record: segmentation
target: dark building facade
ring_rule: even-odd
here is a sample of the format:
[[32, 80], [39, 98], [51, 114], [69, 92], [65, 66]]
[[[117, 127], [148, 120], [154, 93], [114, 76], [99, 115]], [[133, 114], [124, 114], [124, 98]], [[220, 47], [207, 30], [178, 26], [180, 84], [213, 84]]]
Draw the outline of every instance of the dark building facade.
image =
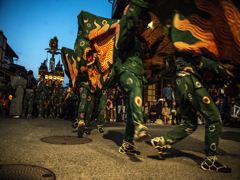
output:
[[18, 70], [24, 72], [26, 71], [25, 67], [15, 64], [13, 63], [19, 58], [18, 55], [16, 53], [7, 42], [7, 39], [3, 32], [4, 31], [0, 31], [0, 88], [3, 88], [10, 80], [10, 76], [13, 75], [16, 70]]

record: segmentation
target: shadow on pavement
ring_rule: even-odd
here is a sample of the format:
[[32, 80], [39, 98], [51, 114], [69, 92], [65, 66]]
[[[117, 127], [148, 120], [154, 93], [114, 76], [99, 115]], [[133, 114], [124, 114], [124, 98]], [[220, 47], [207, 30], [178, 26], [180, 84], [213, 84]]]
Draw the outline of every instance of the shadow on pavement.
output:
[[240, 133], [238, 132], [229, 131], [225, 131], [221, 133], [221, 138], [223, 139], [235, 141], [240, 142]]
[[[195, 160], [197, 163], [202, 161], [202, 158], [199, 157], [193, 154], [184, 152], [180, 150], [173, 148], [167, 150], [167, 154], [166, 154], [161, 157], [158, 155], [148, 156], [149, 158], [157, 160], [163, 160], [167, 158], [182, 157], [187, 157], [193, 160]], [[205, 154], [204, 151], [200, 150], [203, 149], [204, 149], [204, 143], [203, 146], [201, 148], [198, 146], [189, 146], [188, 148], [188, 144], [185, 144], [185, 148], [183, 149], [188, 149], [195, 152], [199, 152]], [[224, 150], [220, 148], [218, 150], [219, 155], [222, 156], [226, 156], [239, 157], [239, 155], [231, 153], [229, 153]], [[149, 141], [145, 141], [145, 143], [152, 147], [151, 142]], [[181, 148], [180, 149], [184, 147], [183, 143], [182, 145], [177, 148]], [[200, 149], [198, 149], [199, 147]], [[157, 154], [157, 151], [156, 152]]]
[[167, 153], [161, 156], [155, 155], [148, 156], [148, 158], [158, 160], [164, 160], [170, 158], [182, 157], [186, 157], [190, 159], [191, 159], [196, 162], [196, 164], [200, 165], [203, 160], [203, 158], [193, 154], [184, 152], [173, 148], [170, 149], [166, 152]]
[[[116, 144], [119, 148], [122, 144], [123, 137], [124, 137], [122, 133], [121, 132], [109, 130], [106, 134], [103, 135], [103, 138], [106, 139], [110, 140], [116, 143]], [[139, 158], [138, 157], [137, 155], [132, 155], [124, 154], [129, 157], [129, 161], [130, 160], [133, 162], [141, 162], [143, 161]]]
[[143, 161], [136, 156], [131, 155], [127, 155], [132, 162], [141, 162]]
[[103, 138], [106, 139], [110, 140], [116, 143], [116, 145], [120, 147], [122, 143], [123, 138], [123, 134], [121, 132], [109, 130], [106, 134], [103, 135]]

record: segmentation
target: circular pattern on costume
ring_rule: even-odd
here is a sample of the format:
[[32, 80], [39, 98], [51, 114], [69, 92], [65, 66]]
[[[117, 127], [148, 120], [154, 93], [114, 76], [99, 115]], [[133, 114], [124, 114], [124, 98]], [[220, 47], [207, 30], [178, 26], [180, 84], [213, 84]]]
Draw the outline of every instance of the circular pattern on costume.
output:
[[89, 23], [87, 23], [87, 27], [89, 27], [90, 29], [91, 25], [90, 23]]
[[177, 79], [176, 82], [177, 85], [180, 85], [181, 84], [181, 80], [179, 79]]
[[210, 132], [214, 132], [216, 128], [215, 125], [210, 125], [208, 129], [209, 129]]
[[210, 146], [210, 148], [212, 151], [216, 151], [217, 148], [216, 143], [212, 143]]
[[205, 96], [202, 98], [203, 103], [207, 104], [211, 104], [209, 103], [211, 102], [209, 97]]
[[191, 102], [192, 100], [192, 94], [190, 93], [188, 93], [188, 98]]
[[91, 99], [91, 96], [88, 96], [87, 99], [87, 101], [91, 101], [92, 97]]
[[136, 96], [135, 99], [135, 104], [139, 107], [143, 106], [142, 105], [142, 98], [140, 96]]
[[132, 78], [128, 78], [126, 83], [129, 85], [133, 84], [133, 82]]
[[105, 95], [106, 93], [106, 91], [104, 90], [102, 90], [102, 94]]
[[107, 20], [103, 20], [102, 22], [102, 26], [103, 25], [107, 24]]
[[82, 98], [86, 99], [86, 94], [84, 94], [86, 93], [82, 94]]
[[137, 65], [135, 61], [133, 61], [132, 64], [132, 66], [136, 66]]
[[196, 81], [195, 84], [197, 88], [200, 88], [201, 87], [201, 83], [198, 81]]
[[81, 48], [82, 47], [85, 45], [85, 41], [81, 41], [80, 44]]
[[77, 57], [77, 61], [80, 62], [81, 58], [79, 57]]

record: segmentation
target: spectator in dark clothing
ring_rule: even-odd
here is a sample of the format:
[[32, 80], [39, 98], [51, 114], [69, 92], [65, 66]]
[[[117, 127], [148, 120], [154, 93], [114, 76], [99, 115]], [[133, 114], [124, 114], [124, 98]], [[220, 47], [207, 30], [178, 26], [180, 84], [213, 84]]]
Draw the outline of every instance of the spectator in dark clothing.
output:
[[167, 102], [167, 103], [170, 107], [171, 109], [173, 98], [173, 90], [171, 86], [171, 84], [167, 84], [167, 86], [163, 88], [163, 96]]
[[23, 111], [22, 116], [24, 117], [27, 113], [27, 118], [31, 118], [32, 117], [33, 107], [35, 95], [35, 90], [37, 86], [37, 82], [33, 75], [33, 71], [31, 69], [29, 72], [28, 70], [27, 77], [27, 83], [26, 87], [25, 92], [23, 103]]
[[158, 117], [157, 116], [157, 110], [158, 112], [157, 107], [157, 103], [155, 99], [153, 102], [153, 105], [150, 106], [149, 115], [150, 120], [154, 123]]
[[9, 104], [9, 100], [6, 94], [3, 94], [1, 91], [0, 94], [0, 116], [5, 117], [7, 115]]
[[157, 107], [157, 117], [161, 119], [162, 119], [162, 109], [164, 101], [164, 99], [163, 98], [159, 98], [156, 105]]
[[73, 92], [72, 88], [69, 87], [67, 91], [67, 94], [64, 101], [64, 109], [65, 111], [64, 115], [64, 119], [68, 120], [72, 120], [74, 121], [77, 115], [76, 112], [77, 112], [77, 108], [78, 102], [77, 104], [78, 99], [77, 95]]

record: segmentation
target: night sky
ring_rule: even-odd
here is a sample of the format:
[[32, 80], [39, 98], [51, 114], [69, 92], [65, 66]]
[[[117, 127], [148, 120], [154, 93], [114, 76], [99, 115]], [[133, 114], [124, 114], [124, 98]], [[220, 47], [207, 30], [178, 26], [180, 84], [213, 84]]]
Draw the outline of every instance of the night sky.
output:
[[[0, 0], [0, 30], [2, 30], [7, 39], [8, 44], [12, 47], [19, 57], [19, 59], [15, 64], [23, 65], [28, 70], [33, 70], [36, 78], [38, 73], [38, 68], [43, 61], [47, 56], [47, 52], [43, 49], [48, 48], [49, 40], [55, 36], [57, 36], [59, 42], [58, 47], [60, 48], [63, 46], [73, 48], [77, 33], [78, 24], [77, 23], [77, 17], [81, 10], [84, 10], [103, 17], [110, 18], [112, 7], [110, 3], [106, 0]], [[56, 64], [60, 57], [56, 56]], [[48, 55], [48, 59], [50, 59], [50, 55]]]

